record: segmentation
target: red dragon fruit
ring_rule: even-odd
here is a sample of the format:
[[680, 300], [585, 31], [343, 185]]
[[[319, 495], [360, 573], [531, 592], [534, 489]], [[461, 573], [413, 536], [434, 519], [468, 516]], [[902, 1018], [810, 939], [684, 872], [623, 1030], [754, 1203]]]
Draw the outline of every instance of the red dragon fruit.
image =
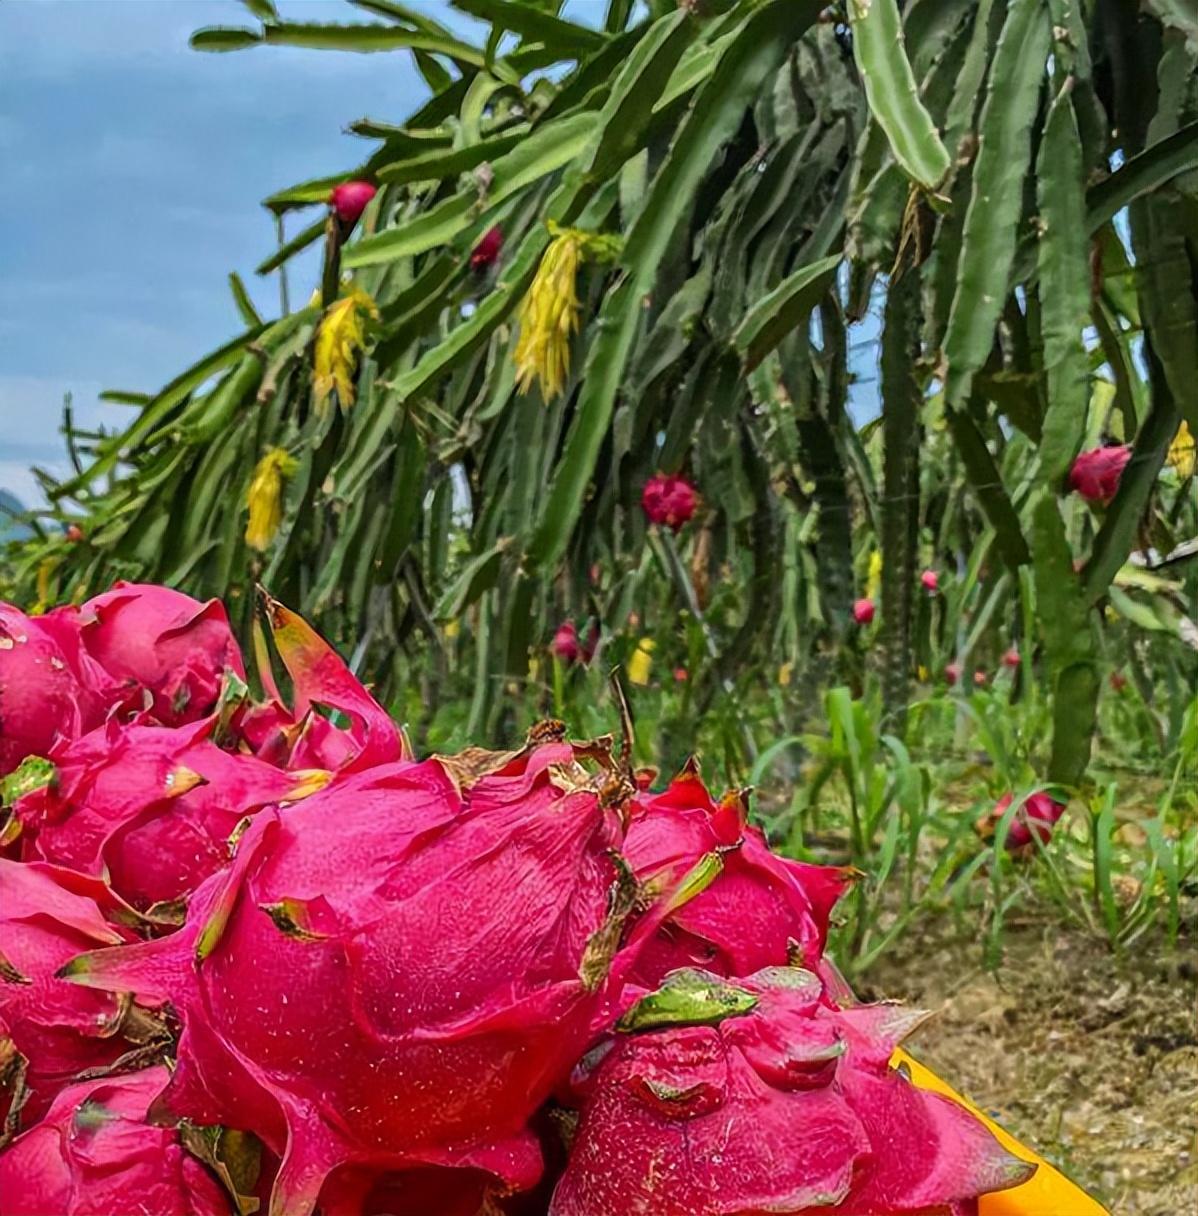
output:
[[720, 855], [723, 869], [714, 882], [675, 911], [643, 951], [632, 972], [635, 982], [652, 989], [669, 970], [695, 965], [728, 976], [744, 975], [800, 957], [810, 968], [820, 966], [832, 908], [851, 881], [854, 871], [793, 861], [773, 854], [759, 829], [747, 824], [745, 800], [735, 793], [714, 804], [692, 760], [662, 795], [640, 795], [633, 801], [623, 851], [638, 879], [655, 889], [676, 884], [706, 856]]
[[184, 1026], [167, 1105], [180, 1116], [254, 1130], [282, 1160], [270, 1211], [302, 1216], [311, 1211], [327, 1177], [340, 1166], [386, 1171], [430, 1164], [488, 1171], [511, 1190], [532, 1186], [540, 1172], [540, 1152], [526, 1120], [565, 1076], [588, 1039], [615, 942], [607, 909], [618, 826], [567, 743], [547, 742], [493, 759], [477, 751], [418, 764], [402, 762], [348, 777], [284, 812], [264, 809], [241, 836], [231, 868], [203, 883], [190, 900], [186, 926], [168, 938], [83, 956], [64, 971], [80, 983], [170, 1000]]
[[229, 1216], [229, 1200], [216, 1180], [181, 1144], [175, 1129], [151, 1124], [148, 1110], [169, 1080], [168, 1070], [160, 1065], [130, 1074], [69, 1085], [57, 1096], [44, 1118], [19, 1136], [0, 1157], [0, 1216], [130, 1216], [133, 1212], [159, 1216]]
[[470, 256], [470, 263], [471, 269], [477, 272], [485, 270], [497, 262], [501, 254], [504, 242], [504, 235], [501, 227], [497, 225], [488, 229], [474, 247]]
[[[1056, 825], [1064, 813], [1066, 805], [1055, 800], [1046, 792], [1040, 791], [1029, 795], [1010, 823], [1005, 842], [1006, 849], [1011, 852], [1029, 851], [1034, 835], [1043, 845], [1049, 840]], [[992, 810], [981, 817], [976, 825], [978, 833], [988, 840], [993, 837], [999, 823], [1014, 800], [1012, 794], [1008, 793], [997, 802]]]
[[579, 1076], [584, 1108], [569, 1159], [550, 1206], [550, 1216], [608, 1216], [612, 1213], [651, 1212], [656, 1216], [755, 1216], [801, 1212], [815, 1214], [967, 1213], [978, 1195], [1018, 1185], [1035, 1169], [1007, 1153], [980, 1122], [952, 1100], [919, 1090], [888, 1064], [894, 1048], [922, 1017], [888, 1005], [829, 1010], [816, 977], [803, 970], [778, 968], [729, 984], [705, 972], [681, 971], [627, 1012], [615, 1037], [591, 1053]]
[[84, 603], [78, 615], [80, 641], [88, 654], [128, 690], [145, 689], [152, 698], [154, 715], [165, 725], [179, 725], [206, 717], [216, 705], [226, 668], [243, 680], [246, 673], [222, 603], [214, 599], [203, 603], [164, 586], [133, 584], [119, 581], [112, 589]]
[[377, 188], [371, 183], [363, 180], [352, 180], [342, 183], [333, 188], [327, 201], [340, 222], [348, 228], [352, 228], [377, 192]]
[[[247, 708], [236, 715], [235, 729], [255, 754], [278, 767], [303, 770], [358, 771], [408, 757], [403, 733], [353, 674], [335, 650], [296, 614], [266, 595], [263, 603], [278, 652], [291, 679], [294, 706], [288, 710], [271, 674], [269, 663], [264, 657], [258, 665], [270, 702]], [[338, 727], [315, 710], [318, 705], [344, 714], [349, 724]]]
[[651, 523], [667, 526], [676, 533], [694, 516], [698, 503], [698, 496], [694, 487], [682, 477], [665, 474], [657, 474], [646, 481], [642, 493], [642, 509]]
[[72, 738], [101, 722], [105, 704], [96, 682], [82, 680], [81, 661], [88, 675], [94, 674], [89, 661], [79, 659], [77, 642], [71, 654], [71, 634], [61, 637], [61, 618], [55, 615], [33, 619], [9, 604], [0, 602], [0, 777], [14, 771], [28, 755], [47, 756], [57, 738]]
[[1078, 455], [1071, 468], [1069, 476], [1070, 487], [1088, 502], [1106, 505], [1114, 496], [1118, 489], [1124, 470], [1131, 458], [1132, 452], [1128, 445], [1112, 445], [1085, 451]]
[[253, 757], [227, 753], [209, 740], [216, 720], [210, 719], [178, 729], [111, 723], [54, 752], [55, 781], [18, 799], [15, 811], [26, 841], [26, 855], [67, 866], [86, 874], [107, 877], [116, 893], [139, 909], [183, 897], [209, 875], [229, 863], [228, 838], [242, 817], [271, 803], [292, 802], [326, 785], [331, 774], [321, 770], [288, 774]]
[[[39, 1117], [61, 1087], [83, 1069], [110, 1064], [131, 1047], [119, 1032], [129, 1019], [128, 1007], [110, 994], [86, 991], [55, 977], [56, 970], [81, 951], [131, 940], [132, 933], [111, 923], [110, 917], [133, 919], [132, 910], [125, 908], [98, 882], [53, 866], [0, 859], [0, 1017], [6, 1028], [0, 1036], [0, 1048], [6, 1039], [25, 1062], [9, 1060], [8, 1079], [22, 1082], [10, 1089], [9, 1099], [19, 1104], [26, 1097], [21, 1114], [26, 1123]], [[0, 1113], [9, 1104], [0, 1099]]]
[[868, 598], [859, 598], [853, 602], [852, 612], [854, 620], [858, 625], [866, 626], [872, 623], [876, 614], [876, 608], [873, 600]]

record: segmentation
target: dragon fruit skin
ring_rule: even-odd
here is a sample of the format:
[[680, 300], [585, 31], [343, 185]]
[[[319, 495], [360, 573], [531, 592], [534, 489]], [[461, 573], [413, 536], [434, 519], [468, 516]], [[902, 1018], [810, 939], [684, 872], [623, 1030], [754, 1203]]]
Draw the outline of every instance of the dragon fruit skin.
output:
[[670, 981], [735, 994], [737, 1012], [705, 1015], [711, 1024], [668, 1024], [667, 1017], [615, 1038], [584, 1083], [586, 1096], [570, 1158], [550, 1205], [550, 1216], [608, 1216], [612, 1212], [678, 1216], [755, 1216], [800, 1212], [829, 1216], [886, 1216], [891, 1213], [967, 1212], [975, 1196], [1019, 1184], [1035, 1169], [1006, 1153], [982, 1123], [949, 1099], [920, 1090], [887, 1064], [896, 1044], [924, 1016], [881, 1005], [831, 1011], [822, 1000], [822, 986], [815, 976], [797, 969], [769, 969], [728, 989], [714, 976], [679, 971]]
[[98, 692], [81, 681], [79, 667], [71, 662], [70, 637], [60, 638], [61, 631], [50, 618], [31, 618], [9, 604], [0, 602], [0, 777], [14, 771], [28, 755], [47, 756], [58, 738], [72, 738], [102, 721], [104, 705]]
[[186, 927], [159, 941], [86, 955], [64, 970], [79, 983], [170, 1000], [184, 1026], [167, 1105], [179, 1116], [253, 1129], [282, 1160], [270, 1211], [295, 1216], [310, 1212], [328, 1175], [344, 1166], [382, 1171], [432, 1164], [488, 1171], [512, 1191], [533, 1186], [541, 1169], [539, 1147], [526, 1122], [582, 1053], [603, 994], [600, 976], [587, 972], [594, 936], [605, 923], [617, 824], [593, 792], [578, 785], [571, 747], [551, 742], [534, 748], [479, 779], [458, 761], [401, 762], [349, 777], [280, 814], [269, 807], [255, 817], [239, 841], [231, 869], [204, 882], [190, 900]]
[[[266, 613], [278, 651], [291, 679], [295, 704], [288, 710], [275, 684], [268, 664], [260, 664], [269, 702], [244, 709], [237, 717], [236, 730], [256, 756], [280, 768], [352, 772], [408, 758], [408, 751], [401, 731], [350, 670], [335, 650], [296, 614], [269, 597], [263, 597]], [[337, 710], [349, 720], [346, 727], [335, 726], [314, 710], [317, 705]]]
[[128, 913], [100, 884], [54, 866], [0, 859], [0, 1017], [6, 1028], [2, 1035], [28, 1063], [24, 1082], [30, 1093], [21, 1114], [25, 1121], [36, 1119], [47, 1107], [57, 1091], [83, 1069], [110, 1064], [130, 1047], [119, 1033], [123, 1010], [118, 1000], [110, 994], [86, 991], [55, 977], [58, 968], [81, 951], [131, 940], [133, 934], [114, 925], [107, 917]]
[[217, 1181], [182, 1147], [174, 1129], [148, 1123], [148, 1108], [164, 1087], [170, 1074], [162, 1065], [131, 1074], [69, 1085], [57, 1096], [44, 1118], [17, 1138], [0, 1157], [0, 1216], [215, 1216], [229, 1216], [229, 1203]]
[[273, 802], [291, 801], [326, 783], [330, 774], [320, 772], [291, 775], [250, 756], [226, 753], [209, 739], [216, 722], [210, 719], [176, 729], [139, 725], [120, 726], [114, 722], [54, 751], [56, 781], [17, 800], [16, 814], [22, 825], [27, 857], [57, 863], [90, 875], [106, 876], [119, 896], [138, 909], [180, 898], [229, 861], [227, 839], [243, 816]]
[[639, 795], [634, 801], [622, 851], [641, 882], [677, 881], [706, 854], [722, 852], [723, 870], [710, 886], [675, 911], [653, 940], [645, 945], [631, 978], [640, 985], [654, 989], [666, 973], [679, 967], [696, 966], [727, 976], [748, 975], [765, 967], [785, 965], [798, 953], [807, 967], [817, 968], [823, 956], [831, 910], [852, 880], [852, 870], [791, 861], [773, 853], [759, 830], [747, 824], [743, 800], [736, 794], [714, 804], [692, 761], [661, 795]]
[[244, 666], [223, 605], [215, 599], [203, 603], [168, 587], [118, 581], [110, 590], [86, 602], [78, 612], [79, 634], [83, 648], [113, 679], [130, 689], [147, 689], [152, 696], [154, 713], [164, 725], [173, 726], [195, 721], [210, 714], [217, 700], [226, 668], [244, 680]]

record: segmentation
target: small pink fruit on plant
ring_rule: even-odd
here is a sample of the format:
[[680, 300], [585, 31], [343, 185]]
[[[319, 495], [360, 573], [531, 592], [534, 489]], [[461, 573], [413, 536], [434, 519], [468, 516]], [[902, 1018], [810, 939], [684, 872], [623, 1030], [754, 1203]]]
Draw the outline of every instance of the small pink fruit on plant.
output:
[[987, 672], [980, 668], [975, 670], [973, 678], [975, 686], [979, 687], [983, 687], [988, 683], [989, 677]]
[[[25, 1082], [30, 1095], [21, 1115], [26, 1125], [40, 1117], [58, 1091], [83, 1069], [108, 1065], [130, 1048], [119, 1032], [123, 1019], [121, 1003], [110, 994], [86, 991], [55, 977], [56, 970], [80, 952], [133, 939], [131, 931], [115, 926], [108, 917], [134, 915], [108, 892], [102, 883], [54, 866], [0, 859], [0, 1020], [6, 1028], [0, 1034], [0, 1058], [6, 1039], [28, 1062]], [[0, 1212], [4, 1212], [4, 1188], [0, 1185]], [[0, 1088], [0, 1124], [5, 1104]]]
[[145, 689], [152, 695], [154, 715], [165, 725], [172, 726], [199, 720], [209, 714], [217, 701], [226, 668], [244, 681], [244, 666], [223, 605], [215, 598], [204, 603], [165, 586], [119, 582], [110, 590], [86, 602], [79, 611], [79, 638], [85, 650], [110, 676], [131, 691]]
[[1123, 472], [1131, 457], [1131, 448], [1126, 445], [1112, 445], [1083, 452], [1076, 458], [1070, 472], [1069, 479], [1071, 488], [1089, 502], [1106, 505], [1113, 498], [1118, 488]]
[[84, 532], [78, 525], [72, 523], [65, 529], [65, 536], [69, 542], [76, 543], [84, 539]]
[[[1064, 813], [1066, 806], [1042, 791], [1030, 795], [1011, 821], [1005, 842], [1006, 849], [1011, 852], [1019, 851], [1032, 844], [1034, 834], [1042, 844], [1049, 840], [1055, 826]], [[1013, 794], [1007, 794], [996, 803], [995, 807], [978, 821], [977, 828], [980, 835], [987, 839], [992, 838], [999, 822], [1013, 801]]]
[[676, 683], [686, 683], [689, 677], [687, 669], [684, 667], [680, 666], [674, 669], [673, 676]]
[[1017, 669], [1021, 664], [1021, 656], [1017, 647], [1011, 646], [1004, 654], [1002, 660], [1003, 665], [1010, 669]]
[[642, 493], [642, 508], [650, 523], [666, 526], [677, 532], [693, 518], [697, 507], [698, 497], [694, 487], [682, 477], [658, 473], [645, 483]]
[[199, 1160], [184, 1148], [175, 1129], [154, 1124], [148, 1110], [167, 1083], [170, 1074], [164, 1065], [133, 1073], [69, 1085], [59, 1093], [43, 1120], [16, 1138], [0, 1157], [0, 1215], [10, 1216], [127, 1216], [131, 1213], [153, 1213], [157, 1216], [228, 1216], [229, 1198]]
[[922, 586], [930, 594], [935, 594], [939, 588], [939, 577], [937, 572], [932, 569], [925, 569], [921, 574], [920, 579]]
[[946, 665], [944, 669], [945, 680], [950, 687], [957, 685], [962, 677], [962, 666], [958, 663], [953, 662]]
[[579, 641], [576, 627], [573, 621], [565, 621], [556, 630], [550, 645], [550, 649], [554, 656], [569, 664], [578, 662], [582, 654], [582, 648]]
[[1127, 687], [1128, 681], [1126, 676], [1117, 671], [1113, 671], [1110, 675], [1109, 681], [1112, 689], [1116, 692], [1121, 692]]
[[624, 1014], [618, 1034], [592, 1052], [575, 1076], [584, 1104], [567, 1166], [554, 1192], [548, 1216], [609, 1216], [613, 1213], [650, 1212], [655, 1216], [773, 1216], [789, 1213], [940, 1213], [976, 1211], [976, 1197], [1020, 1184], [1036, 1169], [1006, 1152], [981, 1121], [946, 1097], [922, 1091], [888, 1065], [895, 1047], [926, 1015], [885, 1004], [829, 1009], [816, 976], [796, 968], [773, 968], [727, 984], [704, 971], [678, 971]]
[[875, 605], [872, 599], [866, 598], [859, 598], [854, 602], [852, 611], [854, 620], [857, 624], [863, 626], [872, 623], [875, 617]]
[[254, 1129], [281, 1161], [270, 1210], [308, 1216], [328, 1175], [343, 1165], [366, 1165], [380, 1172], [430, 1164], [488, 1171], [510, 1190], [533, 1186], [540, 1172], [540, 1151], [527, 1121], [570, 1071], [606, 998], [603, 987], [615, 942], [607, 916], [619, 822], [598, 796], [568, 743], [546, 742], [494, 756], [473, 749], [459, 756], [381, 766], [346, 778], [281, 813], [269, 807], [255, 816], [237, 844], [233, 866], [203, 883], [189, 901], [187, 924], [169, 937], [77, 958], [65, 972], [78, 983], [170, 1001], [184, 1026], [166, 1104], [178, 1116]]
[[503, 249], [504, 241], [504, 235], [500, 226], [496, 225], [487, 230], [475, 246], [470, 256], [470, 266], [475, 271], [485, 270], [497, 262]]
[[344, 225], [351, 226], [355, 224], [370, 201], [375, 197], [377, 190], [373, 184], [362, 180], [353, 180], [334, 187], [329, 196], [329, 204]]

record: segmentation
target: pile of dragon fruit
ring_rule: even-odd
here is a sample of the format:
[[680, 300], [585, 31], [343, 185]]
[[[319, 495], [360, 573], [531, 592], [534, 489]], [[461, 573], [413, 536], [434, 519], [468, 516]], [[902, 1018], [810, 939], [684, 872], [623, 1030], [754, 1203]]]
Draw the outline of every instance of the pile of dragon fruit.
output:
[[745, 795], [711, 798], [693, 763], [657, 794], [610, 738], [571, 743], [560, 723], [541, 723], [515, 750], [414, 758], [404, 735], [330, 647], [288, 609], [268, 598], [256, 641], [257, 699], [223, 608], [162, 587], [121, 584], [86, 603], [32, 616], [0, 604], [0, 768], [6, 809], [0, 825], [0, 1216], [59, 1214], [413, 1216], [754, 1216], [765, 1213], [969, 1215], [983, 1194], [1019, 1184], [1030, 1174], [963, 1105], [916, 1087], [891, 1057], [922, 1015], [891, 1004], [858, 1004], [824, 953], [831, 911], [853, 874], [780, 858], [748, 821]]

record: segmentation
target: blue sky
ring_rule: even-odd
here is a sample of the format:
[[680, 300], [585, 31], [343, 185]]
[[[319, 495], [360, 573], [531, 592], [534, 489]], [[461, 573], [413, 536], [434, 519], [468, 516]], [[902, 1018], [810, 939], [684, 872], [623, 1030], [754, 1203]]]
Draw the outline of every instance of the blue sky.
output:
[[[351, 55], [262, 47], [230, 55], [196, 54], [186, 45], [191, 31], [207, 24], [254, 24], [237, 0], [6, 0], [0, 4], [0, 306], [0, 483], [30, 503], [36, 498], [29, 463], [65, 471], [59, 426], [63, 392], [71, 391], [82, 424], [127, 422], [128, 408], [97, 403], [101, 388], [154, 389], [234, 332], [239, 322], [227, 285], [227, 272], [238, 269], [265, 313], [278, 312], [277, 281], [256, 279], [252, 269], [274, 246], [273, 220], [258, 202], [278, 187], [352, 166], [375, 145], [343, 133], [342, 125], [364, 115], [400, 121], [427, 92], [408, 55]], [[298, 21], [371, 20], [370, 15], [336, 0], [281, 0], [280, 11]], [[317, 269], [310, 258], [292, 279], [293, 298], [304, 298]], [[425, 4], [445, 20], [443, 3]], [[292, 232], [307, 221], [292, 216]]]

